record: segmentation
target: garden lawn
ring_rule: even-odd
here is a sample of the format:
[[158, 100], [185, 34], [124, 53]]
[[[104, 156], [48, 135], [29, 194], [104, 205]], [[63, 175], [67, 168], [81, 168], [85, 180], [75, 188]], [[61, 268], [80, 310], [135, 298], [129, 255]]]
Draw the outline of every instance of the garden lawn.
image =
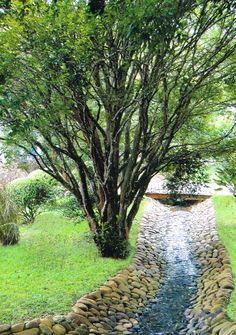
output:
[[134, 254], [139, 222], [142, 216], [144, 204], [142, 203], [132, 228], [130, 238], [132, 247], [130, 257], [125, 260], [117, 260], [99, 257], [97, 250], [88, 231], [86, 222], [82, 222], [76, 225], [56, 211], [42, 213], [36, 220], [34, 224], [27, 226], [21, 228], [21, 237], [19, 245], [4, 247], [0, 245], [0, 323], [10, 323], [41, 316], [48, 314], [55, 314], [66, 313], [70, 311], [71, 307], [79, 297], [94, 289], [108, 279], [112, 275], [129, 264]]
[[[217, 224], [219, 233], [221, 239], [225, 245], [229, 253], [234, 277], [235, 285], [236, 287], [236, 199], [232, 196], [214, 196], [214, 202], [216, 213]], [[231, 296], [230, 302], [227, 308], [228, 315], [236, 322], [236, 290], [234, 290]]]

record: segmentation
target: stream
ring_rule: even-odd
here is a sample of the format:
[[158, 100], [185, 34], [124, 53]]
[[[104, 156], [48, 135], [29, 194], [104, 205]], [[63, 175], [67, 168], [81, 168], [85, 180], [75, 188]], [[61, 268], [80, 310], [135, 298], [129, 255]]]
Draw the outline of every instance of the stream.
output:
[[145, 308], [141, 315], [137, 316], [140, 324], [128, 330], [133, 334], [146, 335], [176, 335], [185, 334], [185, 330], [187, 323], [184, 313], [189, 306], [197, 291], [198, 266], [192, 255], [191, 248], [192, 242], [191, 224], [192, 214], [180, 207], [176, 206], [171, 214], [166, 218], [162, 228], [161, 237], [162, 258], [165, 263], [165, 271], [162, 283], [157, 295]]

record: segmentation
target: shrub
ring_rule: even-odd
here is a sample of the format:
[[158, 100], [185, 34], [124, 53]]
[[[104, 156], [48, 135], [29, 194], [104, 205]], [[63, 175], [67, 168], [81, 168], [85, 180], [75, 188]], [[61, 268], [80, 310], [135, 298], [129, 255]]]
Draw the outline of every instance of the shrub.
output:
[[17, 208], [12, 199], [6, 187], [1, 187], [0, 190], [0, 225], [3, 224], [11, 222], [17, 222], [18, 217], [18, 213]]
[[56, 180], [49, 175], [43, 171], [38, 169], [37, 169], [33, 171], [26, 177], [32, 179], [34, 179], [33, 178], [42, 180], [43, 181], [49, 185], [53, 187], [56, 186], [60, 185]]
[[63, 198], [60, 199], [58, 203], [58, 207], [60, 211], [61, 210], [64, 216], [71, 219], [76, 223], [78, 223], [82, 220], [84, 220], [84, 216], [82, 211], [78, 204], [77, 200], [76, 199], [73, 195], [69, 194], [66, 193]]
[[18, 208], [23, 218], [23, 222], [27, 224], [32, 223], [40, 212], [40, 207], [47, 202], [53, 197], [52, 186], [48, 180], [47, 180], [44, 175], [41, 176], [33, 176], [25, 178], [18, 179], [11, 182], [9, 186], [9, 190], [12, 200]]
[[19, 239], [19, 230], [17, 224], [13, 223], [8, 223], [0, 225], [0, 242], [4, 245], [12, 245], [18, 243]]

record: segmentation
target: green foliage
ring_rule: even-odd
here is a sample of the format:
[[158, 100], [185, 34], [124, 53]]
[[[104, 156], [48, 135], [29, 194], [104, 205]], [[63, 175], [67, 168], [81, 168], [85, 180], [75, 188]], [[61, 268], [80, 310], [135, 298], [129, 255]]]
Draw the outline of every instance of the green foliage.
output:
[[15, 180], [9, 184], [9, 192], [12, 200], [18, 208], [23, 218], [23, 222], [27, 224], [32, 223], [35, 219], [38, 214], [39, 214], [41, 206], [51, 199], [53, 195], [52, 194], [52, 187], [51, 182], [44, 174], [40, 176], [35, 176], [24, 178], [20, 178]]
[[203, 161], [201, 156], [198, 154], [193, 155], [186, 151], [184, 156], [173, 164], [169, 166], [169, 172], [167, 172], [166, 178], [167, 180], [165, 186], [173, 195], [177, 195], [179, 193], [196, 193], [200, 187], [204, 185], [209, 181], [209, 177], [205, 162]]
[[13, 200], [9, 191], [6, 187], [1, 187], [0, 192], [0, 242], [4, 245], [12, 245], [18, 243], [19, 239], [19, 230], [17, 224], [11, 222], [17, 222], [19, 217], [18, 210], [17, 206], [16, 205]]
[[29, 172], [38, 168], [38, 167], [36, 163], [32, 158], [31, 156], [26, 154], [24, 150], [18, 147], [5, 145], [5, 142], [1, 147], [1, 152], [4, 158], [4, 166], [7, 167], [11, 168], [12, 166], [13, 165], [20, 169], [29, 173]]
[[35, 170], [30, 173], [29, 174], [27, 178], [40, 180], [42, 182], [48, 185], [48, 187], [52, 187], [51, 188], [59, 186], [59, 184], [56, 180], [46, 173], [41, 170], [37, 169], [38, 170]]
[[116, 226], [108, 225], [106, 225], [102, 230], [96, 233], [95, 238], [96, 243], [100, 252], [103, 257], [113, 257], [116, 259], [125, 259], [128, 255], [130, 251], [130, 246], [129, 242], [120, 232], [117, 228]]
[[10, 194], [8, 189], [5, 187], [1, 187], [0, 192], [0, 225], [12, 222], [17, 222], [18, 218], [18, 211], [17, 207], [12, 198]]
[[217, 176], [217, 183], [220, 185], [228, 187], [235, 197], [236, 197], [236, 154], [234, 153], [229, 154], [222, 157], [222, 161], [218, 164], [218, 167], [216, 172]]
[[83, 214], [82, 209], [79, 207], [78, 202], [72, 194], [68, 194], [68, 192], [64, 192], [64, 195], [58, 198], [56, 207], [57, 208], [62, 211], [62, 214], [66, 217], [70, 219], [75, 223], [79, 223], [83, 220], [85, 220], [85, 218]]
[[[230, 196], [214, 196], [214, 203], [216, 214], [217, 225], [220, 237], [228, 251], [232, 268], [234, 281], [236, 285], [236, 242], [235, 244], [236, 238], [236, 222], [235, 218], [236, 208], [236, 201], [234, 197]], [[227, 306], [227, 311], [229, 316], [232, 320], [236, 321], [236, 290], [234, 290], [231, 295], [230, 302]]]
[[4, 245], [13, 245], [18, 243], [19, 239], [19, 229], [17, 224], [13, 223], [5, 223], [7, 224], [0, 225], [0, 242]]

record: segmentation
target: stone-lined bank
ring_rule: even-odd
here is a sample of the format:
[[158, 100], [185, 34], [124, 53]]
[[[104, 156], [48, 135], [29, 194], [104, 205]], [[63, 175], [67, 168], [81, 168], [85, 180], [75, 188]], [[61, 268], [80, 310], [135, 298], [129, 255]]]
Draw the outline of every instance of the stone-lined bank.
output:
[[218, 235], [216, 226], [214, 209], [212, 200], [208, 200], [193, 207], [193, 212], [195, 212], [197, 221], [196, 224], [196, 238], [194, 242], [195, 256], [198, 260], [201, 266], [201, 277], [199, 281], [197, 298], [193, 301], [192, 307], [185, 312], [189, 320], [187, 335], [204, 335], [209, 334], [218, 335], [232, 335], [236, 334], [236, 322], [231, 321], [224, 310], [228, 304], [231, 293], [234, 287], [229, 257], [227, 252]]
[[[140, 326], [136, 333], [134, 328], [130, 329], [132, 334], [157, 334], [218, 335], [236, 335], [236, 323], [230, 320], [224, 310], [229, 300], [232, 291], [234, 287], [229, 258], [225, 248], [219, 239], [216, 226], [214, 209], [212, 200], [209, 199], [203, 202], [198, 203], [189, 208], [164, 206], [158, 202], [153, 202], [153, 213], [149, 217], [149, 221], [152, 221], [157, 232], [155, 246], [159, 252], [159, 256], [164, 266], [163, 278], [164, 282], [154, 301], [148, 304], [148, 307], [144, 309], [144, 313], [139, 315]], [[191, 266], [194, 265], [194, 259], [198, 269], [195, 274], [198, 285], [197, 293], [194, 297], [190, 296], [189, 304], [189, 308], [185, 311], [186, 321], [178, 313], [181, 309], [178, 305], [186, 302], [180, 295], [176, 297], [176, 292], [181, 292], [178, 288], [181, 283], [178, 278], [179, 274], [177, 271], [176, 284], [170, 288], [174, 295], [169, 294], [169, 300], [163, 300], [161, 295], [165, 294], [165, 285], [171, 278], [171, 270], [176, 271], [176, 264], [171, 265], [171, 261], [182, 263], [184, 273], [187, 260], [187, 268], [191, 271]], [[170, 311], [166, 312], [167, 308], [161, 308], [160, 304], [164, 302]], [[184, 276], [181, 277], [182, 285], [185, 285]], [[170, 260], [169, 273], [168, 266], [168, 258]], [[177, 312], [172, 310], [175, 304]], [[185, 245], [181, 249], [181, 243]], [[193, 258], [193, 264], [190, 263]], [[171, 318], [175, 319], [174, 323]]]
[[[14, 325], [0, 325], [0, 335], [9, 335], [13, 334], [22, 335], [58, 335], [117, 334], [132, 335], [132, 329], [138, 328], [139, 317], [146, 306], [155, 297], [164, 278], [166, 262], [165, 256], [168, 245], [163, 245], [163, 236], [167, 234], [169, 228], [166, 219], [175, 220], [175, 209], [161, 204], [153, 200], [149, 200], [145, 209], [145, 213], [141, 222], [136, 254], [131, 265], [106, 282], [103, 286], [79, 299], [72, 309], [72, 312], [65, 316], [48, 317], [19, 323]], [[199, 283], [197, 296], [192, 299], [190, 308], [185, 312], [188, 322], [183, 334], [200, 334], [231, 335], [236, 334], [236, 323], [229, 320], [223, 310], [228, 301], [231, 292], [233, 288], [233, 283], [228, 255], [223, 245], [219, 240], [216, 228], [213, 205], [211, 199], [193, 206], [188, 210], [191, 215], [191, 220], [187, 220], [186, 225], [187, 230], [191, 237], [191, 247], [193, 255], [201, 267]]]

